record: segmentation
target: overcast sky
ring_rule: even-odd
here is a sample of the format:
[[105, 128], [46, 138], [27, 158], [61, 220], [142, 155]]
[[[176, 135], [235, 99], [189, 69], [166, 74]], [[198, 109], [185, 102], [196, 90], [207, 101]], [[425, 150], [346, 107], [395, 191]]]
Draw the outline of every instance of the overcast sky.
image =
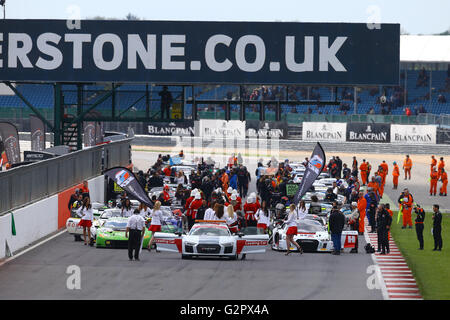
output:
[[6, 0], [6, 17], [13, 19], [66, 19], [79, 12], [81, 19], [103, 16], [115, 18], [124, 18], [129, 12], [145, 20], [195, 20], [218, 21], [290, 21], [313, 22], [363, 22], [400, 23], [402, 29], [411, 34], [423, 34], [440, 33], [450, 28], [450, 0], [308, 0], [201, 0], [130, 0], [126, 1], [110, 0]]

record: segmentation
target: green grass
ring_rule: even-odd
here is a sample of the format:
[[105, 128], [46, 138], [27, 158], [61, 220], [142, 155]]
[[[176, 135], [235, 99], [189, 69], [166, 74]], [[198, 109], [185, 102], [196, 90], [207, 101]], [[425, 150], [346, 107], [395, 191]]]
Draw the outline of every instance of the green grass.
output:
[[[443, 214], [442, 229], [443, 246], [442, 251], [431, 251], [434, 247], [434, 241], [431, 233], [432, 223], [432, 213], [426, 213], [424, 229], [424, 250], [418, 250], [419, 245], [414, 227], [411, 229], [401, 229], [402, 224], [401, 220], [397, 225], [397, 214], [394, 214], [392, 226], [392, 235], [399, 249], [405, 258], [416, 280], [423, 298], [429, 300], [450, 300], [450, 214]], [[413, 211], [413, 222], [415, 215]]]

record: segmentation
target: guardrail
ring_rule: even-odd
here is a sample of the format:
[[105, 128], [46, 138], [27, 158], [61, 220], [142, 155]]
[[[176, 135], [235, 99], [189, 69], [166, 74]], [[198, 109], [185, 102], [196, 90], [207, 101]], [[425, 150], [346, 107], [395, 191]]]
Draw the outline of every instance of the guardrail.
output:
[[130, 138], [70, 153], [69, 154], [0, 172], [0, 216], [10, 211], [52, 195], [70, 187], [78, 184], [85, 180], [101, 175], [103, 170], [109, 168], [117, 166], [128, 166], [131, 162], [131, 144], [132, 138]]

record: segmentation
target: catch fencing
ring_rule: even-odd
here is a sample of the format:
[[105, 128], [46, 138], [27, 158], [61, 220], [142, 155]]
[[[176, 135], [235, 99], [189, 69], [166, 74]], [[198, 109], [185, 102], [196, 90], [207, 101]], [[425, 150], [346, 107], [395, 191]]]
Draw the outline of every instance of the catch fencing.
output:
[[0, 172], [0, 216], [12, 210], [58, 193], [63, 190], [80, 183], [84, 180], [90, 179], [102, 174], [105, 169], [117, 166], [128, 166], [131, 162], [131, 144], [132, 138], [130, 138], [74, 152], [46, 160]]

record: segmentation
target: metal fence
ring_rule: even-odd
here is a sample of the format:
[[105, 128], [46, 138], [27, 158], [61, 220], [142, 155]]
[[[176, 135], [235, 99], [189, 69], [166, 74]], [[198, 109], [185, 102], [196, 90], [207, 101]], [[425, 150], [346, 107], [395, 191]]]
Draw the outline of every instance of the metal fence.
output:
[[131, 162], [131, 141], [134, 139], [127, 139], [78, 151], [54, 158], [0, 172], [0, 215], [7, 213], [9, 211], [47, 197], [58, 193], [63, 190], [78, 184], [85, 180], [101, 175], [103, 170], [117, 166], [128, 166]]

